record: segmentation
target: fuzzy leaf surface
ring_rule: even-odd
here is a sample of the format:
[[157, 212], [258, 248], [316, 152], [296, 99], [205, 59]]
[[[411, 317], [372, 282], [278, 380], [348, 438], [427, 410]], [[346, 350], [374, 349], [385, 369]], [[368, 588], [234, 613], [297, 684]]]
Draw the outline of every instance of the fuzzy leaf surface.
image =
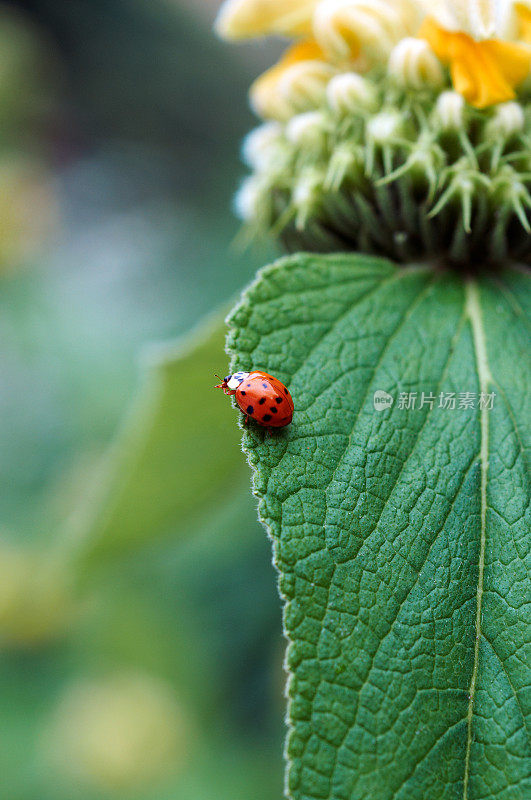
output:
[[[234, 368], [263, 368], [287, 384], [296, 403], [293, 425], [271, 436], [252, 424], [244, 436], [262, 519], [271, 537], [284, 607], [289, 683], [287, 794], [294, 800], [518, 800], [529, 790], [529, 670], [526, 659], [529, 540], [529, 483], [526, 454], [529, 438], [529, 277], [516, 268], [470, 282], [423, 267], [400, 268], [374, 257], [298, 255], [264, 269], [232, 315], [229, 342]], [[390, 409], [375, 410], [374, 392], [385, 391], [395, 399]], [[415, 408], [400, 407], [400, 392], [416, 393]], [[455, 394], [456, 408], [439, 407], [441, 393]], [[493, 409], [479, 409], [480, 395], [494, 392]], [[460, 407], [463, 392], [472, 394], [474, 407]]]

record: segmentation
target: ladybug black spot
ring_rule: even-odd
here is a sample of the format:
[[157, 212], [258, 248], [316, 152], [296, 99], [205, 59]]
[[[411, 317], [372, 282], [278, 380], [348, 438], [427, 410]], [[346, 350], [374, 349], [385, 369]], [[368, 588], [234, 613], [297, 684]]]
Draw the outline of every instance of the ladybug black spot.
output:
[[266, 402], [266, 398], [265, 397], [262, 397], [261, 399], [260, 397], [259, 404], [262, 405]]
[[277, 397], [275, 398], [276, 402], [277, 403], [279, 404], [283, 402], [283, 398], [281, 397]]
[[254, 412], [254, 407], [251, 405], [249, 405], [246, 410], [247, 413], [249, 414], [253, 414]]
[[276, 407], [272, 406], [273, 407], [270, 407], [271, 412], [275, 414], [277, 414], [278, 413], [278, 409]]
[[270, 414], [264, 414], [262, 418], [264, 422], [266, 422], [270, 421], [272, 417], [271, 416]]
[[242, 390], [241, 393], [242, 396], [245, 396], [246, 394], [246, 392]]

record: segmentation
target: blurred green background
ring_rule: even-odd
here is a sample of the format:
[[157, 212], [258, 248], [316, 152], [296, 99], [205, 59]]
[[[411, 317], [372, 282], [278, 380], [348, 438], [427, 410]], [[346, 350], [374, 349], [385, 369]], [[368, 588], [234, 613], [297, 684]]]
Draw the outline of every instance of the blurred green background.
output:
[[221, 393], [212, 391], [213, 374], [227, 369], [223, 346], [223, 314], [238, 291], [273, 254], [265, 251], [243, 252], [233, 245], [239, 227], [230, 210], [239, 175], [239, 140], [254, 123], [245, 103], [248, 84], [273, 58], [270, 45], [230, 48], [214, 39], [212, 25], [219, 2], [205, 0], [22, 0], [0, 5], [0, 480], [0, 797], [10, 800], [92, 800], [116, 797], [191, 800], [276, 800], [282, 793], [283, 682], [280, 610], [268, 542], [257, 521], [233, 410]]

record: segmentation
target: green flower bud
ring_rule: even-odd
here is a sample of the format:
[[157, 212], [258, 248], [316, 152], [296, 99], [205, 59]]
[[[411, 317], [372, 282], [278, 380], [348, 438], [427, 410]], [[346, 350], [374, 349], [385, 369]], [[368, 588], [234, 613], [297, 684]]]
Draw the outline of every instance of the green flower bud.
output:
[[501, 136], [507, 139], [523, 132], [525, 124], [525, 117], [522, 105], [516, 102], [511, 101], [497, 106], [493, 116], [487, 125], [485, 131], [485, 138], [495, 141], [497, 136]]
[[331, 109], [339, 115], [347, 115], [351, 112], [355, 112], [360, 110], [375, 111], [378, 105], [378, 94], [374, 84], [355, 73], [345, 73], [335, 76], [329, 83], [327, 89], [327, 99]]
[[429, 86], [437, 89], [444, 84], [445, 79], [442, 65], [425, 40], [409, 37], [402, 40], [391, 53], [388, 65], [388, 75], [401, 86], [419, 89]]
[[398, 111], [388, 110], [380, 113], [370, 118], [367, 123], [367, 138], [375, 144], [382, 146], [395, 144], [403, 129], [403, 121], [402, 116]]
[[440, 125], [443, 130], [448, 131], [458, 131], [463, 128], [465, 103], [464, 98], [455, 91], [449, 90], [442, 93], [437, 99], [435, 109], [435, 123]]
[[274, 165], [278, 158], [282, 149], [283, 135], [283, 126], [277, 122], [273, 121], [265, 123], [248, 134], [244, 141], [242, 149], [242, 156], [245, 163], [251, 168], [255, 170], [266, 170]]
[[292, 117], [286, 125], [286, 136], [289, 142], [298, 147], [321, 147], [327, 129], [326, 119], [323, 113], [319, 111], [311, 111]]

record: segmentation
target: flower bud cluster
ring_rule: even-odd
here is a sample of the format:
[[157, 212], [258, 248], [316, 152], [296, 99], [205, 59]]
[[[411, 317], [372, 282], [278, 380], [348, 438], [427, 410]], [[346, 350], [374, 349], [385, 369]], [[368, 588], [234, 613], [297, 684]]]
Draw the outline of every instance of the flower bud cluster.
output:
[[257, 232], [270, 231], [279, 234], [289, 248], [322, 251], [351, 249], [378, 252], [400, 261], [422, 258], [439, 259], [458, 264], [480, 259], [484, 262], [510, 258], [531, 264], [531, 158], [529, 154], [530, 104], [512, 101], [484, 110], [474, 109], [452, 90], [436, 91], [434, 72], [424, 89], [413, 95], [398, 77], [401, 70], [409, 74], [409, 81], [419, 80], [432, 69], [428, 57], [414, 44], [424, 68], [414, 72], [405, 41], [403, 49], [392, 52], [396, 72], [384, 79], [350, 73], [337, 74], [327, 85], [325, 97], [318, 109], [293, 116], [287, 123], [268, 123], [249, 135], [243, 153], [254, 172], [241, 188], [236, 205], [243, 219]]

